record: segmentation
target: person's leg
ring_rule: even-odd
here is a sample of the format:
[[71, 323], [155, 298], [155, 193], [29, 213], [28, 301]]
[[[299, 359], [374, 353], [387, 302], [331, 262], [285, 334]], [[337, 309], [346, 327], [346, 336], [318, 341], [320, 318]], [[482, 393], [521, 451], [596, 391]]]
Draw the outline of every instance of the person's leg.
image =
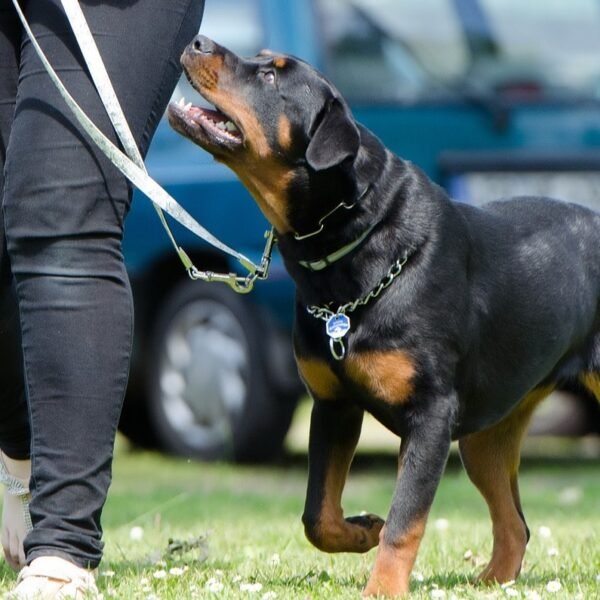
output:
[[[29, 423], [24, 389], [18, 309], [13, 285], [9, 259], [6, 251], [3, 222], [0, 217], [0, 413], [0, 449], [12, 458], [25, 459], [29, 457], [30, 444]], [[12, 5], [5, 0], [0, 0], [0, 209], [3, 205], [4, 171], [6, 152], [15, 108], [18, 74], [19, 51], [21, 40], [21, 28]]]
[[[18, 569], [25, 563], [23, 540], [30, 526], [28, 489], [31, 466], [29, 458], [30, 444], [29, 420], [24, 388], [18, 309], [8, 255], [6, 251], [3, 222], [0, 215], [0, 467], [0, 480], [4, 485], [0, 539], [6, 560], [13, 568]], [[21, 36], [21, 27], [10, 3], [5, 0], [0, 0], [0, 210], [3, 204], [4, 168], [7, 146], [14, 114], [18, 77], [18, 70]]]
[[[100, 516], [110, 481], [113, 444], [128, 374], [132, 332], [132, 309], [130, 289], [121, 251], [123, 222], [129, 206], [130, 188], [122, 176], [107, 161], [80, 130], [34, 54], [31, 44], [26, 41], [23, 46], [16, 111], [7, 151], [4, 202], [5, 231], [19, 303], [27, 393], [31, 414], [33, 467], [31, 512], [34, 528], [25, 540], [27, 561], [46, 556], [62, 557], [82, 567], [96, 567], [102, 555]], [[202, 4], [199, 0], [127, 0], [120, 2], [81, 2], [136, 139], [144, 153], [179, 74], [179, 54], [199, 28]], [[30, 0], [26, 5], [28, 19], [60, 77], [91, 118], [114, 140], [112, 129], [84, 68], [58, 0]]]

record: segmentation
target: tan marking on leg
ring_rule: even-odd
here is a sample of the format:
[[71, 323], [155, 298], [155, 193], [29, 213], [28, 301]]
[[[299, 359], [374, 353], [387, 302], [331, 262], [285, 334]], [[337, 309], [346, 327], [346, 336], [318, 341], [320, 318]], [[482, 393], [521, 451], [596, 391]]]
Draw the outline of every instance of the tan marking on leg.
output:
[[404, 351], [397, 350], [385, 352], [368, 352], [357, 354], [351, 354], [346, 361], [346, 372], [348, 377], [367, 390], [377, 398], [391, 404], [401, 404], [408, 401], [413, 391], [413, 382], [416, 370], [413, 359]]
[[278, 142], [280, 146], [283, 150], [287, 150], [291, 147], [292, 141], [291, 123], [290, 123], [289, 119], [285, 114], [281, 114], [278, 121]]
[[370, 528], [345, 521], [341, 503], [343, 490], [349, 469], [349, 464], [345, 457], [339, 457], [333, 456], [330, 461], [329, 469], [326, 476], [324, 494], [319, 518], [314, 537], [309, 537], [310, 541], [322, 551], [331, 553], [338, 552], [350, 552], [363, 553], [378, 545], [380, 531], [384, 521], [375, 515], [365, 515], [373, 523]]
[[466, 470], [471, 480], [486, 500], [492, 521], [494, 542], [491, 560], [478, 577], [478, 581], [503, 583], [515, 579], [519, 574], [527, 542], [527, 532], [525, 523], [521, 515], [521, 508], [518, 485], [518, 474], [521, 444], [534, 409], [552, 390], [552, 385], [534, 390], [501, 422], [483, 431], [466, 436], [459, 441], [461, 456]]
[[323, 361], [307, 358], [297, 358], [297, 363], [300, 374], [303, 380], [313, 394], [320, 400], [331, 400], [336, 398], [340, 391], [340, 384], [339, 380], [329, 366]]
[[405, 534], [398, 540], [391, 544], [385, 542], [385, 526], [380, 533], [380, 541], [374, 566], [362, 596], [394, 597], [408, 594], [410, 574], [415, 562], [419, 546], [425, 530], [427, 515], [419, 518]]
[[600, 373], [588, 372], [590, 373], [581, 373], [578, 378], [584, 387], [600, 402]]
[[276, 68], [281, 69], [285, 67], [287, 63], [287, 59], [282, 56], [278, 56], [274, 58], [273, 63]]

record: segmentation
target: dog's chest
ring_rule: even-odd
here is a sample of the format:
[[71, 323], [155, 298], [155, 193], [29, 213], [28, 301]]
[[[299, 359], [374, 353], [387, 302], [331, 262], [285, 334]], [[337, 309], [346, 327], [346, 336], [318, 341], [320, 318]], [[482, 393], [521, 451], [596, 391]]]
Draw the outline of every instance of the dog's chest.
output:
[[314, 398], [321, 400], [353, 400], [366, 394], [370, 400], [392, 405], [405, 404], [413, 394], [416, 367], [414, 360], [407, 352], [400, 350], [392, 351], [372, 351], [357, 353], [350, 353], [346, 358], [335, 365], [318, 358], [298, 358], [297, 362], [301, 376]]

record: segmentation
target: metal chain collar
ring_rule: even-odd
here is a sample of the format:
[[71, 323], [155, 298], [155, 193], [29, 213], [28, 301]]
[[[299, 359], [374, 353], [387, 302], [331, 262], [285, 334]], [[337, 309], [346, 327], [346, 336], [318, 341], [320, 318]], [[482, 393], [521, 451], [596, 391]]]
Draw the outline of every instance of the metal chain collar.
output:
[[326, 332], [330, 339], [330, 350], [333, 357], [337, 360], [342, 360], [345, 356], [345, 349], [343, 338], [350, 329], [350, 320], [346, 313], [352, 312], [360, 306], [365, 306], [372, 300], [378, 297], [400, 274], [404, 266], [408, 260], [408, 252], [406, 252], [402, 258], [395, 261], [386, 274], [377, 285], [366, 294], [359, 298], [339, 306], [336, 311], [331, 310], [330, 303], [324, 306], [311, 305], [306, 307], [307, 312], [314, 317], [322, 320], [326, 322]]

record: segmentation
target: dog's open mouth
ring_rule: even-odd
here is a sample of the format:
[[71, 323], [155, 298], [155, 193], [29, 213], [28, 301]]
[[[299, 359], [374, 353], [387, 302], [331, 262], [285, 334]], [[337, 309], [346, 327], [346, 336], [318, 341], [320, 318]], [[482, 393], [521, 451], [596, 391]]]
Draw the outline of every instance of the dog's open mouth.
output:
[[168, 110], [168, 118], [171, 125], [175, 130], [207, 150], [213, 151], [219, 148], [227, 148], [232, 150], [242, 145], [243, 141], [243, 136], [238, 126], [232, 118], [217, 109], [213, 110], [199, 107], [187, 102], [183, 98], [177, 103], [170, 103]]

